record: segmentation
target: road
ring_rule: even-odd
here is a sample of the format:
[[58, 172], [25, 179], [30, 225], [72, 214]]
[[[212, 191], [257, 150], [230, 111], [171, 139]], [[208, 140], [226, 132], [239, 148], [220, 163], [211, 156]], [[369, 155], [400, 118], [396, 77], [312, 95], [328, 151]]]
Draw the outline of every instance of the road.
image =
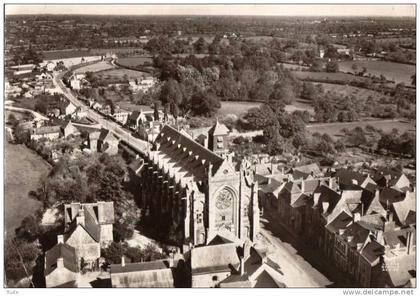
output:
[[270, 259], [279, 265], [284, 275], [283, 277], [284, 282], [287, 287], [313, 287], [311, 288], [320, 287], [325, 287], [330, 285], [333, 283], [317, 270], [310, 265], [305, 259], [300, 256], [296, 250], [290, 244], [283, 241], [279, 238], [277, 233], [275, 234], [266, 226], [271, 224], [265, 219], [261, 217], [261, 227], [260, 232], [262, 244], [267, 247], [267, 252]]
[[35, 111], [28, 109], [17, 107], [12, 106], [8, 105], [5, 105], [5, 110], [7, 110], [19, 112], [25, 112], [33, 114], [34, 120], [49, 120], [49, 118]]
[[118, 124], [114, 122], [86, 106], [84, 103], [80, 102], [64, 84], [61, 80], [64, 74], [64, 73], [54, 75], [53, 83], [68, 100], [77, 107], [81, 108], [82, 112], [86, 112], [87, 116], [100, 124], [105, 128], [111, 131], [116, 137], [125, 142], [132, 148], [140, 153], [144, 154], [150, 149], [151, 145], [147, 142], [132, 136], [130, 131], [124, 129]]

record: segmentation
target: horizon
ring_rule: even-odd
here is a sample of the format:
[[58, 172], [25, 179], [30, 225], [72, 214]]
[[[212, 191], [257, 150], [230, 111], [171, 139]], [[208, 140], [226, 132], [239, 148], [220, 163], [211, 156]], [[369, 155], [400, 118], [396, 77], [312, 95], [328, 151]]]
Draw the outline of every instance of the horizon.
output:
[[261, 17], [333, 17], [387, 17], [394, 18], [403, 17], [416, 18], [416, 8], [414, 4], [399, 4], [395, 5], [387, 4], [341, 4], [337, 5], [325, 4], [316, 5], [312, 4], [289, 5], [285, 4], [239, 4], [233, 3], [223, 4], [155, 4], [151, 5], [143, 4], [130, 4], [126, 5], [108, 4], [95, 5], [89, 4], [78, 3], [74, 4], [51, 5], [35, 4], [28, 5], [22, 4], [18, 5], [10, 4], [5, 4], [5, 16], [33, 15], [72, 15], [95, 16], [238, 16]]

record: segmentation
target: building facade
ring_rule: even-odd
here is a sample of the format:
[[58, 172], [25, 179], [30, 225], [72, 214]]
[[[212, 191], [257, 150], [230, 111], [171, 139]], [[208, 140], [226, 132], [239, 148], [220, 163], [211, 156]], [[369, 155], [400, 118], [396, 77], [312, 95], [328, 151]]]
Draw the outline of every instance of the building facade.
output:
[[259, 230], [258, 184], [254, 179], [250, 167], [243, 162], [238, 170], [229, 157], [223, 158], [195, 141], [187, 135], [165, 124], [155, 141], [153, 150], [147, 153], [141, 173], [141, 204], [146, 214], [161, 222], [160, 231], [167, 232], [172, 239], [183, 245], [202, 245], [207, 243], [210, 238], [220, 231], [227, 231], [233, 234], [236, 238], [255, 240]]

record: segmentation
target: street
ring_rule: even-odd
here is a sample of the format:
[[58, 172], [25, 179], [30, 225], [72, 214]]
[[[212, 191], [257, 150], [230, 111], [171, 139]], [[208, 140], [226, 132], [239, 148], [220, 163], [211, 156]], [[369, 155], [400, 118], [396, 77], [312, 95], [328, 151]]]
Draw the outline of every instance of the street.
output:
[[284, 274], [284, 282], [287, 287], [325, 287], [330, 285], [333, 283], [317, 270], [310, 265], [305, 259], [301, 257], [295, 249], [288, 243], [284, 242], [275, 234], [270, 231], [267, 226], [269, 224], [267, 220], [261, 217], [260, 232], [262, 242], [267, 248], [268, 257], [280, 266], [281, 270]]
[[54, 75], [53, 83], [69, 101], [77, 107], [80, 107], [82, 111], [86, 112], [89, 118], [94, 120], [105, 128], [113, 132], [116, 137], [125, 142], [134, 149], [141, 153], [145, 153], [150, 148], [150, 144], [147, 142], [132, 136], [130, 131], [125, 130], [118, 124], [104, 117], [88, 107], [78, 100], [65, 86], [61, 80], [63, 74]]

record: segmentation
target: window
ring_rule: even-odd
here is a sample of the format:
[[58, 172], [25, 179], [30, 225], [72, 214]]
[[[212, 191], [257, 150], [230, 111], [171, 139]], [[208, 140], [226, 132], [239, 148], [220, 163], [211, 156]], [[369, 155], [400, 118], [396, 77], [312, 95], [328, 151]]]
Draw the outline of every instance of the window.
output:
[[220, 142], [218, 143], [223, 142], [223, 137], [219, 136], [217, 138], [217, 142]]
[[223, 221], [227, 220], [226, 219], [226, 218], [223, 214], [221, 217], [222, 222]]
[[216, 275], [215, 274], [212, 278], [213, 281], [218, 281], [218, 276]]
[[223, 149], [224, 148], [223, 143], [218, 143], [217, 146], [218, 149]]

